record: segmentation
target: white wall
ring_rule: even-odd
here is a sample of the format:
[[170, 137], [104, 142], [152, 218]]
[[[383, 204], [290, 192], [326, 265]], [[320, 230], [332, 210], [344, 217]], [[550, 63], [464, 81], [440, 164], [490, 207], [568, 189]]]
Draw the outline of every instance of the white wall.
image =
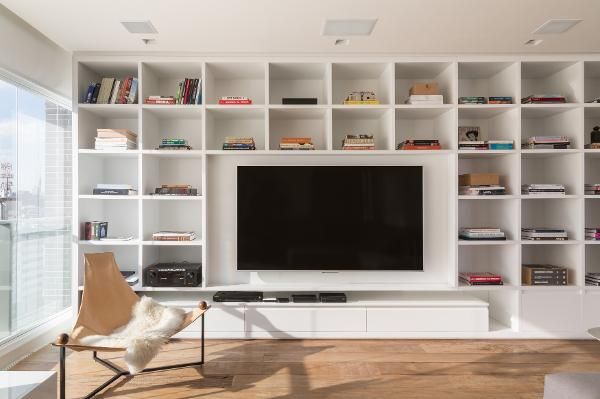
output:
[[71, 98], [72, 69], [71, 60], [71, 53], [60, 47], [25, 22], [0, 4], [0, 67], [26, 79], [40, 86], [67, 98]]

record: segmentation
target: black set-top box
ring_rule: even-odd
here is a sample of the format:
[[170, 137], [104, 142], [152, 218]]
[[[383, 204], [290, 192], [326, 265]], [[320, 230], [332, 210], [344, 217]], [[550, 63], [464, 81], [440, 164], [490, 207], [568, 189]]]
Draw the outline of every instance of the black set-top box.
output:
[[318, 103], [317, 98], [284, 98], [286, 97], [282, 98], [282, 104], [285, 105], [315, 105]]
[[216, 302], [262, 302], [263, 298], [263, 292], [247, 291], [219, 291], [214, 294], [213, 299]]
[[320, 293], [319, 296], [320, 302], [325, 303], [345, 303], [347, 302], [347, 298], [345, 293]]

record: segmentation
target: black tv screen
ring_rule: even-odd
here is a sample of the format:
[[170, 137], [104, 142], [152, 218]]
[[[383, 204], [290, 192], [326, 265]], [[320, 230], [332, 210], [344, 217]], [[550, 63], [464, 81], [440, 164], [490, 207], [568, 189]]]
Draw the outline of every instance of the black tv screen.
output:
[[423, 187], [421, 166], [238, 166], [237, 172], [237, 270], [369, 270], [406, 270], [423, 271]]

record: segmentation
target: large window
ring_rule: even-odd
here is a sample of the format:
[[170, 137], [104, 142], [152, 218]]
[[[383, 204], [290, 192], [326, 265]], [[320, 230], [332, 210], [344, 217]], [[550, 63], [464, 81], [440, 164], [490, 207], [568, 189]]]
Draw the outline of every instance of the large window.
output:
[[0, 79], [0, 340], [31, 328], [70, 306], [71, 301], [71, 111], [46, 97]]

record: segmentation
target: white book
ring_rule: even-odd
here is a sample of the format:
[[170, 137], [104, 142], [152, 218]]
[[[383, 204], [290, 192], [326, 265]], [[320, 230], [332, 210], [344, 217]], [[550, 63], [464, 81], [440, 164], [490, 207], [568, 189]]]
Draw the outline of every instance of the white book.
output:
[[116, 81], [115, 81], [109, 103], [111, 104], [115, 104], [118, 94], [120, 88], [121, 82], [122, 81], [118, 80]]
[[133, 190], [133, 189], [132, 185], [128, 184], [109, 184], [100, 183], [96, 184], [96, 189], [122, 189]]

